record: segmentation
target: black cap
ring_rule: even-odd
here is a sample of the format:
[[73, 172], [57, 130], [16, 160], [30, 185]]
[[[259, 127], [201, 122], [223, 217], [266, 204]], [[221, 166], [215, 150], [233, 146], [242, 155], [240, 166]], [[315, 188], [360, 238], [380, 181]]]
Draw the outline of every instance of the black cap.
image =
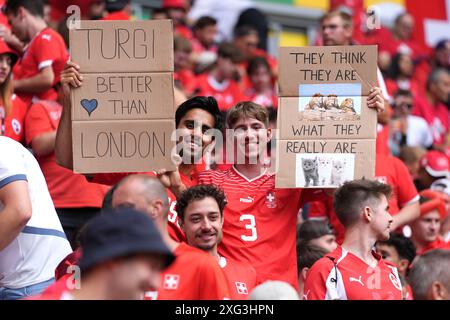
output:
[[89, 269], [109, 260], [135, 254], [159, 254], [165, 256], [165, 267], [169, 266], [173, 261], [175, 257], [163, 240], [152, 219], [145, 214], [130, 208], [121, 208], [107, 211], [102, 213], [89, 221], [84, 230], [81, 239], [82, 255], [79, 261], [80, 268], [84, 271]]

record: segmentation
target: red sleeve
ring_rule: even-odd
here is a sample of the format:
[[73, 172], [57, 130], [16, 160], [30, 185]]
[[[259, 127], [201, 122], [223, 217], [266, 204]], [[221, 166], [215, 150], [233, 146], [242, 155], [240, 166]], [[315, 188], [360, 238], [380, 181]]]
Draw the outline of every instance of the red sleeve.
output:
[[396, 176], [397, 186], [398, 196], [397, 194], [399, 208], [401, 209], [403, 207], [409, 202], [417, 198], [418, 201], [418, 192], [406, 166], [402, 161], [397, 158], [393, 157], [394, 161]]
[[311, 268], [308, 273], [304, 286], [304, 300], [325, 300], [327, 294], [327, 290], [326, 283], [329, 276], [333, 268], [333, 263], [329, 258], [325, 257], [317, 261]]
[[219, 300], [230, 299], [231, 296], [229, 292], [228, 282], [227, 281], [224, 273], [215, 259], [211, 256], [205, 256], [204, 259], [203, 267], [201, 271], [201, 275], [199, 286], [200, 295], [199, 300]]
[[35, 50], [33, 52], [33, 56], [35, 60], [37, 66], [39, 71], [45, 67], [50, 66], [55, 62], [53, 61], [60, 59], [61, 49], [61, 42], [57, 39], [55, 34], [45, 32], [39, 35], [34, 45]]
[[25, 123], [25, 136], [26, 144], [30, 145], [33, 139], [42, 134], [47, 132], [51, 132], [57, 130], [52, 124], [49, 118], [49, 116], [44, 106], [38, 103], [32, 105], [26, 116]]

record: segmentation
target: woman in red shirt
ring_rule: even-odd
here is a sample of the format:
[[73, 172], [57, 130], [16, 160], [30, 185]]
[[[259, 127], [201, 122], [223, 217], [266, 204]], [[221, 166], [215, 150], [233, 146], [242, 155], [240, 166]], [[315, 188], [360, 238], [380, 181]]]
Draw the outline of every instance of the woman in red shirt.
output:
[[11, 49], [8, 46], [1, 38], [0, 40], [0, 136], [7, 136], [19, 142], [23, 142], [23, 124], [27, 109], [27, 105], [15, 95], [13, 93], [13, 85], [11, 75], [11, 71], [18, 58], [17, 54]]

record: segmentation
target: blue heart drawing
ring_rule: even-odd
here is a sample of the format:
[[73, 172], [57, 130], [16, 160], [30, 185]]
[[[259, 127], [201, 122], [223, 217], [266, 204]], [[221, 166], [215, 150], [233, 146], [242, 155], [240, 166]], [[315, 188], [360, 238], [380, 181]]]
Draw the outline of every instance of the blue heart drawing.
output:
[[82, 99], [81, 102], [81, 106], [88, 112], [89, 116], [90, 116], [92, 112], [96, 109], [98, 105], [98, 101], [95, 99], [87, 100], [89, 99]]

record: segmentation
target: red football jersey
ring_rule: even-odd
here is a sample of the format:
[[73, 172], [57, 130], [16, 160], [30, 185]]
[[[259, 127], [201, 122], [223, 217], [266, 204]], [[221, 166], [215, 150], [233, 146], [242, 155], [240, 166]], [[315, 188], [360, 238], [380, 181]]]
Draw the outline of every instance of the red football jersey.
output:
[[252, 265], [257, 273], [257, 282], [261, 283], [267, 280], [278, 280], [285, 281], [297, 288], [298, 283], [296, 253], [296, 230], [297, 214], [305, 199], [305, 195], [315, 197], [319, 200], [324, 193], [320, 190], [309, 189], [304, 192], [300, 189], [275, 189], [275, 174], [267, 172], [256, 178], [249, 180], [239, 173], [235, 168], [231, 168], [224, 171], [205, 171], [199, 174], [199, 184], [213, 184], [223, 189], [227, 198], [227, 204], [224, 209], [223, 239], [219, 246], [219, 253], [227, 258]]
[[231, 80], [224, 81], [223, 83], [218, 83], [213, 77], [208, 74], [204, 74], [197, 78], [198, 87], [198, 91], [197, 95], [202, 96], [213, 96], [217, 101], [220, 111], [226, 111], [239, 102], [248, 100], [237, 83], [235, 81]]
[[[51, 66], [53, 70], [54, 76], [53, 86], [60, 81], [60, 76], [65, 64], [69, 57], [67, 49], [63, 39], [57, 32], [50, 28], [45, 28], [31, 40], [29, 44], [13, 70], [15, 79], [21, 79], [30, 78], [36, 76], [43, 68]], [[41, 100], [56, 100], [57, 94], [53, 88], [48, 89], [50, 90], [36, 94], [20, 92], [19, 95], [25, 102], [29, 104], [33, 98]]]
[[4, 106], [0, 104], [0, 136], [4, 135], [10, 138], [19, 142], [24, 143], [24, 123], [26, 114], [28, 110], [28, 105], [21, 100], [17, 95], [13, 94], [11, 99], [12, 104], [11, 109], [8, 115], [6, 117], [6, 111]]
[[232, 300], [242, 300], [247, 299], [250, 293], [256, 285], [256, 272], [254, 268], [249, 265], [245, 264], [223, 257], [221, 257], [219, 263], [220, 266], [223, 270], [228, 281], [230, 295]]
[[[109, 190], [108, 186], [100, 184], [88, 182], [85, 176], [80, 174], [76, 174], [72, 171], [62, 167], [57, 164], [54, 152], [44, 156], [38, 156], [37, 159], [44, 175], [51, 197], [56, 208], [75, 208], [86, 207], [101, 208], [105, 193]], [[30, 146], [33, 139], [47, 132], [56, 132], [60, 119], [62, 110], [62, 106], [54, 101], [40, 101], [31, 106], [27, 114], [25, 122], [26, 131], [25, 129], [26, 144]]]
[[392, 264], [383, 260], [377, 253], [372, 252], [373, 256], [379, 261], [375, 267], [371, 267], [358, 257], [340, 246], [338, 248], [316, 262], [310, 269], [305, 282], [304, 291], [304, 300], [400, 300], [403, 298], [402, 293], [402, 285], [396, 267]]
[[176, 257], [175, 261], [161, 274], [161, 283], [158, 291], [149, 291], [145, 293], [144, 300], [217, 300], [230, 299], [230, 295], [226, 278], [224, 273], [213, 256], [196, 248], [190, 246], [184, 243], [180, 243], [174, 253]]

